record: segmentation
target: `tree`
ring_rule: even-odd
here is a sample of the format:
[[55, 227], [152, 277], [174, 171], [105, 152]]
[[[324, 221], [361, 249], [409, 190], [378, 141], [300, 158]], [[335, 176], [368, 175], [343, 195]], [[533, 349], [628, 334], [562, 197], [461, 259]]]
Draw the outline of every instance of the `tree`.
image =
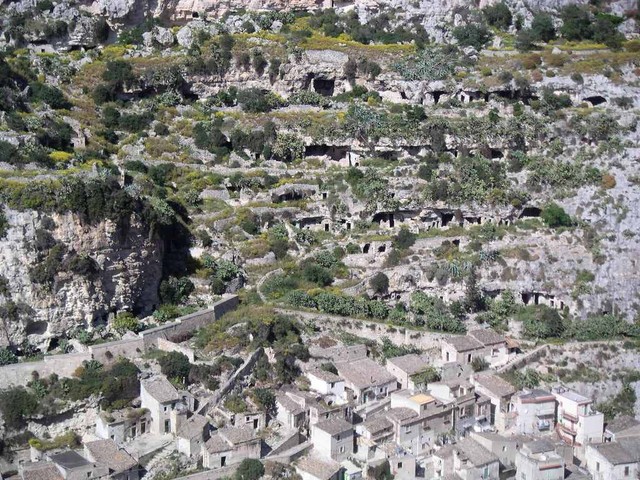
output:
[[137, 332], [140, 326], [138, 319], [134, 315], [129, 312], [122, 312], [117, 315], [112, 324], [113, 328], [121, 335], [128, 331]]
[[492, 5], [486, 6], [482, 11], [487, 23], [492, 26], [503, 30], [507, 30], [511, 26], [513, 18], [509, 8], [503, 1]]
[[107, 62], [106, 68], [102, 76], [103, 80], [113, 83], [119, 86], [131, 82], [135, 78], [133, 74], [131, 65], [127, 62], [123, 60], [115, 60]]
[[548, 42], [556, 38], [556, 31], [554, 26], [552, 16], [538, 12], [533, 18], [531, 26], [531, 30], [534, 40], [539, 41]]
[[491, 39], [492, 35], [488, 28], [483, 24], [469, 24], [469, 25], [457, 27], [453, 30], [453, 35], [461, 46], [470, 46], [478, 50], [482, 49]]
[[370, 279], [369, 284], [375, 293], [379, 295], [383, 295], [388, 292], [389, 284], [389, 279], [386, 274], [382, 272], [378, 272]]
[[183, 303], [195, 289], [193, 282], [189, 278], [185, 277], [178, 278], [174, 277], [170, 277], [162, 281], [159, 288], [159, 293], [160, 299], [163, 304], [172, 304], [177, 305]]
[[239, 465], [234, 476], [234, 480], [257, 480], [263, 476], [265, 472], [264, 466], [259, 460], [255, 459], [247, 459], [249, 458], [243, 460]]
[[394, 238], [393, 245], [395, 248], [403, 250], [412, 247], [415, 243], [417, 236], [406, 228], [402, 227], [398, 233]]
[[464, 300], [467, 311], [472, 312], [476, 312], [484, 310], [486, 306], [485, 298], [477, 284], [477, 274], [475, 269], [471, 269], [466, 280], [466, 285], [465, 298]]
[[523, 322], [523, 336], [530, 338], [543, 339], [553, 337], [557, 337], [561, 336], [565, 328], [561, 317], [557, 311], [545, 305], [536, 305], [538, 306], [525, 307], [518, 316]]
[[303, 269], [302, 274], [303, 278], [308, 281], [316, 284], [320, 286], [327, 286], [333, 284], [333, 276], [329, 270], [321, 266], [314, 263], [308, 263]]
[[2, 413], [2, 417], [7, 428], [12, 429], [18, 429], [24, 427], [26, 418], [37, 411], [38, 401], [35, 395], [22, 387], [17, 387], [6, 390], [0, 391], [0, 410]]
[[161, 368], [161, 372], [166, 376], [170, 378], [176, 379], [183, 383], [187, 382], [188, 380], [191, 365], [187, 356], [178, 352], [169, 352], [158, 359]]
[[563, 37], [568, 40], [574, 40], [578, 41], [592, 38], [594, 32], [590, 17], [589, 12], [582, 8], [576, 5], [568, 5], [561, 11], [561, 19], [564, 21], [560, 31]]
[[535, 35], [531, 29], [523, 29], [518, 32], [515, 42], [515, 47], [520, 51], [527, 51], [532, 50], [536, 47], [535, 42], [537, 39]]
[[541, 217], [542, 219], [550, 228], [567, 227], [571, 226], [573, 222], [571, 218], [564, 210], [564, 209], [555, 203], [551, 203], [542, 210]]
[[258, 404], [267, 414], [272, 415], [276, 412], [276, 399], [275, 395], [271, 389], [265, 388], [256, 388], [253, 392], [254, 398]]
[[471, 363], [472, 368], [474, 372], [478, 372], [483, 371], [489, 368], [489, 364], [484, 358], [480, 357], [474, 357]]

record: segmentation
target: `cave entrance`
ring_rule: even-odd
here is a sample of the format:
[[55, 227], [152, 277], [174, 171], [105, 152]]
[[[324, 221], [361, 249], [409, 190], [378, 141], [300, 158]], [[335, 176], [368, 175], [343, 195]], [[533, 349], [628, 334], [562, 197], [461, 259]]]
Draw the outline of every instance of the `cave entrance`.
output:
[[319, 94], [324, 96], [329, 97], [333, 96], [334, 92], [335, 84], [335, 80], [331, 79], [315, 78], [313, 80], [313, 88], [315, 92]]
[[378, 252], [380, 253], [384, 253], [386, 250], [386, 246], [387, 245], [383, 244], [382, 245], [378, 247]]
[[541, 216], [541, 209], [536, 207], [525, 207], [522, 212], [520, 216], [520, 218], [537, 218]]
[[364, 245], [363, 250], [362, 249], [363, 254], [368, 254], [370, 249], [370, 244], [368, 243]]
[[592, 96], [584, 98], [583, 97], [583, 101], [588, 103], [593, 107], [606, 103], [607, 103], [607, 101], [604, 97], [600, 96]]
[[448, 225], [454, 218], [454, 214], [452, 213], [443, 213], [442, 216], [442, 225], [443, 227], [448, 226]]
[[440, 100], [440, 98], [447, 92], [441, 91], [433, 91], [432, 94], [434, 102], [434, 104], [438, 104]]

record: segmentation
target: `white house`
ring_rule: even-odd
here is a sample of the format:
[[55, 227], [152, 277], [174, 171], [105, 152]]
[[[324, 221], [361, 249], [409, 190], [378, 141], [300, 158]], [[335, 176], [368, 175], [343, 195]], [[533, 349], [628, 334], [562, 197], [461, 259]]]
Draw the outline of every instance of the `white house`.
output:
[[202, 449], [203, 461], [203, 467], [211, 469], [215, 469], [238, 463], [247, 458], [254, 459], [259, 459], [261, 456], [261, 440], [257, 435], [255, 430], [249, 425], [238, 428], [234, 427], [228, 428], [223, 428], [214, 432], [209, 440], [204, 444]]
[[455, 476], [464, 480], [473, 480], [477, 479], [488, 480], [499, 480], [499, 459], [492, 453], [473, 440], [468, 438], [463, 438], [458, 443], [445, 446], [433, 455], [434, 479], [449, 478], [456, 478]]
[[535, 434], [555, 429], [556, 411], [556, 398], [552, 393], [544, 390], [535, 389], [515, 395], [513, 400], [515, 412], [517, 413], [516, 424], [518, 432], [524, 434]]
[[640, 441], [636, 438], [627, 438], [614, 442], [610, 442], [599, 444], [591, 444], [586, 447], [586, 463], [587, 469], [592, 476], [594, 480], [614, 480], [637, 479], [639, 474], [640, 450]]
[[557, 402], [557, 429], [560, 436], [566, 443], [576, 446], [582, 446], [592, 443], [600, 443], [603, 441], [604, 423], [604, 415], [594, 409], [592, 400], [573, 391], [560, 387], [552, 390]]
[[387, 397], [389, 394], [397, 389], [397, 379], [383, 367], [374, 361], [368, 358], [351, 362], [339, 363], [336, 365], [339, 376], [345, 380], [345, 401], [351, 401], [355, 399], [356, 403], [363, 404], [381, 398]]
[[401, 389], [408, 389], [415, 390], [416, 386], [412, 380], [412, 376], [420, 373], [426, 370], [429, 366], [429, 362], [427, 358], [416, 354], [409, 354], [401, 356], [387, 359], [386, 368], [397, 380]]
[[354, 442], [354, 432], [353, 425], [342, 419], [330, 419], [318, 423], [312, 426], [311, 431], [311, 439], [315, 450], [321, 458], [331, 459], [339, 462], [345, 460], [353, 454]]
[[538, 440], [531, 442], [525, 443], [517, 453], [515, 459], [516, 473], [516, 480], [564, 480], [565, 464], [564, 458], [555, 451], [553, 444], [546, 440]]
[[500, 432], [507, 431], [515, 422], [515, 412], [512, 411], [512, 398], [516, 391], [512, 385], [496, 375], [491, 373], [480, 373], [471, 376], [471, 382], [475, 387], [476, 392], [489, 398], [491, 402], [490, 415], [490, 421], [496, 428]]
[[163, 376], [158, 376], [141, 381], [141, 406], [150, 412], [151, 419], [150, 432], [156, 434], [162, 434], [176, 432], [176, 422], [172, 420], [172, 413], [178, 404], [180, 399], [178, 392], [168, 380]]
[[320, 369], [319, 369], [306, 372], [306, 375], [310, 382], [310, 388], [320, 394], [330, 396], [335, 401], [340, 402], [344, 402], [345, 381], [337, 375], [331, 372]]
[[199, 457], [202, 453], [202, 448], [205, 443], [210, 437], [209, 432], [210, 428], [208, 420], [203, 416], [198, 414], [194, 414], [181, 425], [176, 435], [176, 440], [177, 450], [181, 453], [189, 457]]

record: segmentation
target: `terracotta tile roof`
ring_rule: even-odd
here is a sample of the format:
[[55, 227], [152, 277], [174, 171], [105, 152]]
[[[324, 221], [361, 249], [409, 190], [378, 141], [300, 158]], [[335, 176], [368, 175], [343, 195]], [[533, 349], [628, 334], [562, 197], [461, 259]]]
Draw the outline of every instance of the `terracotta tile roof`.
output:
[[22, 480], [63, 480], [63, 477], [57, 467], [51, 462], [37, 462], [39, 463], [28, 464], [23, 466], [22, 475]]
[[494, 345], [507, 342], [507, 339], [503, 336], [491, 329], [478, 329], [478, 330], [469, 331], [468, 335], [473, 337], [485, 346]]
[[497, 397], [503, 397], [514, 394], [516, 390], [512, 385], [498, 376], [491, 373], [485, 373], [483, 374], [477, 374], [472, 377], [477, 385], [482, 387], [487, 391]]
[[491, 452], [475, 441], [469, 438], [463, 438], [455, 444], [446, 446], [435, 453], [435, 456], [442, 458], [450, 458], [456, 451], [462, 457], [467, 459], [474, 467], [480, 467], [498, 461], [498, 458]]
[[325, 420], [314, 425], [314, 428], [321, 430], [333, 436], [353, 429], [353, 425], [343, 419], [339, 418], [333, 418]]
[[218, 431], [219, 434], [232, 445], [236, 445], [249, 442], [258, 439], [256, 432], [251, 425], [246, 425], [241, 427], [226, 427], [219, 430]]
[[208, 423], [208, 420], [203, 416], [198, 414], [194, 414], [184, 423], [177, 433], [179, 437], [187, 439], [192, 439], [201, 435], [202, 435], [205, 427]]
[[311, 371], [307, 372], [307, 375], [311, 375], [321, 380], [329, 383], [333, 383], [342, 381], [341, 377], [331, 372], [321, 369], [311, 370]]
[[100, 440], [85, 443], [84, 446], [96, 463], [107, 467], [114, 473], [120, 473], [135, 467], [138, 463], [130, 454], [123, 449], [120, 449], [112, 439]]
[[158, 375], [158, 376], [145, 380], [141, 382], [144, 388], [150, 396], [160, 403], [165, 403], [178, 400], [179, 396], [177, 391], [173, 385], [162, 375]]
[[425, 358], [419, 355], [415, 354], [409, 354], [403, 356], [395, 357], [388, 359], [387, 363], [393, 365], [409, 375], [413, 375], [417, 373], [422, 372], [429, 365]]
[[366, 358], [352, 362], [338, 363], [337, 367], [339, 375], [358, 389], [364, 389], [372, 386], [381, 385], [396, 381], [396, 378], [383, 367], [371, 359]]
[[313, 476], [321, 480], [329, 480], [339, 471], [341, 467], [339, 463], [329, 459], [320, 458], [312, 454], [312, 455], [307, 456], [300, 459], [295, 466], [297, 470], [300, 470]]
[[459, 352], [464, 352], [483, 348], [483, 344], [474, 338], [467, 335], [462, 336], [456, 335], [451, 335], [442, 340], [454, 347], [455, 350]]

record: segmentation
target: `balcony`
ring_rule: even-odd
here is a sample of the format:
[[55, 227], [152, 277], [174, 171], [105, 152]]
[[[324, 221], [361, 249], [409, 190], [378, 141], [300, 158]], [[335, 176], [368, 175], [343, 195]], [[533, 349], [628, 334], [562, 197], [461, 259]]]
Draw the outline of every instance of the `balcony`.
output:
[[569, 435], [574, 436], [577, 434], [577, 430], [575, 426], [571, 424], [560, 423], [559, 426], [562, 431], [569, 434]]
[[568, 413], [563, 411], [562, 413], [562, 417], [573, 423], [577, 423], [579, 418]]

